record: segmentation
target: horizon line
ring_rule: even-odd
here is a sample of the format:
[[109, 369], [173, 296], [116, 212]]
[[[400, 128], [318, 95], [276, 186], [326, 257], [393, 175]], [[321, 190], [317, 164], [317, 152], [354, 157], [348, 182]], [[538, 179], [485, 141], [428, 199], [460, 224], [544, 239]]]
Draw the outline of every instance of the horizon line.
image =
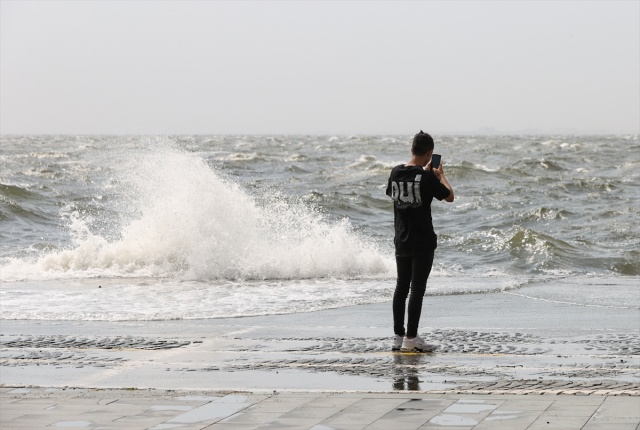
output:
[[[120, 133], [116, 132], [110, 133], [74, 133], [70, 132], [56, 133], [4, 133], [0, 132], [0, 137], [23, 136], [137, 136], [411, 136], [415, 133], [305, 133], [266, 133], [262, 132], [248, 133]], [[568, 136], [601, 136], [640, 135], [640, 130], [633, 132], [595, 131], [586, 131], [582, 132], [576, 131], [537, 131], [533, 130], [511, 131], [479, 131], [472, 131], [456, 132], [448, 131], [444, 132], [430, 131], [429, 133], [433, 135], [446, 136], [551, 136], [555, 135]]]

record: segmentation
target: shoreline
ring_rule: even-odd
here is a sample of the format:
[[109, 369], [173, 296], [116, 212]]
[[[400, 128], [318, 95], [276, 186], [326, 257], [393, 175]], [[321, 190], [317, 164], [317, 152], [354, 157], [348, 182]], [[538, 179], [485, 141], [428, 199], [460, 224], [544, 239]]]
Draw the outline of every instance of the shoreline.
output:
[[173, 390], [224, 390], [373, 391], [474, 392], [509, 391], [526, 389], [541, 391], [585, 390], [593, 392], [629, 391], [635, 393], [640, 389], [640, 343], [639, 310], [604, 307], [598, 308], [546, 301], [505, 293], [475, 295], [433, 296], [425, 298], [420, 334], [441, 347], [433, 354], [391, 353], [390, 302], [346, 307], [306, 313], [204, 320], [132, 321], [127, 322], [2, 320], [0, 365], [3, 387], [37, 386], [48, 387], [168, 389]]
[[3, 320], [0, 341], [0, 426], [9, 430], [63, 427], [99, 429], [259, 429], [263, 428], [356, 429], [366, 428], [531, 430], [549, 428], [592, 430], [635, 429], [640, 423], [640, 341], [637, 309], [598, 308], [543, 301], [502, 293], [429, 297], [424, 301], [421, 335], [440, 345], [438, 352], [426, 354], [390, 352], [391, 302], [296, 314], [205, 320], [139, 321], [122, 322]]

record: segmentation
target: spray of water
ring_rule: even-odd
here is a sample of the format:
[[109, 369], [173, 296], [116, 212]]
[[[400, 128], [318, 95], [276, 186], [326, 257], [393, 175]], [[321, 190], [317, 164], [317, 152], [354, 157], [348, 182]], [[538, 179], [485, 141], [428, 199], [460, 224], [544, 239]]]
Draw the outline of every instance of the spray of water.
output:
[[185, 151], [170, 143], [156, 141], [117, 157], [111, 156], [119, 191], [121, 213], [124, 217], [119, 234], [102, 235], [92, 232], [91, 223], [96, 221], [73, 211], [67, 214], [74, 243], [67, 249], [42, 255], [36, 262], [15, 261], [2, 268], [2, 280], [70, 278], [102, 276], [123, 277], [173, 277], [196, 280], [219, 279], [302, 279], [327, 277], [346, 278], [388, 275], [392, 269], [390, 259], [353, 231], [348, 220], [331, 222], [319, 211], [273, 193], [271, 197], [261, 196], [260, 203], [242, 187], [218, 173], [196, 154]]

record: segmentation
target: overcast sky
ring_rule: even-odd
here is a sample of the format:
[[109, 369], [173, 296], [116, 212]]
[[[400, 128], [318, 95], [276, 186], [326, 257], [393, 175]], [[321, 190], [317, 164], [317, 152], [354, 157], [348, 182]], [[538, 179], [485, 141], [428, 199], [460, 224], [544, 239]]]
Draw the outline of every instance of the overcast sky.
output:
[[0, 1], [0, 134], [413, 134], [420, 128], [436, 133], [469, 133], [492, 130], [497, 132], [640, 133], [640, 1], [498, 1], [352, 2], [94, 1]]

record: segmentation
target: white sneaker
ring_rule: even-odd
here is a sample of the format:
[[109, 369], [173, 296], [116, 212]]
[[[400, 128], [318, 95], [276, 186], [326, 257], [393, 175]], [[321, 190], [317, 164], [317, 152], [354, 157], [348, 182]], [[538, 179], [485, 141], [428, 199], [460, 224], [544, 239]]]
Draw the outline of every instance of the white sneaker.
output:
[[409, 339], [405, 336], [402, 343], [401, 348], [402, 351], [410, 351], [427, 352], [431, 352], [435, 351], [438, 347], [437, 345], [429, 344], [425, 342], [418, 336], [412, 339]]
[[398, 351], [401, 349], [403, 342], [403, 336], [397, 335], [395, 335], [392, 347], [392, 351]]

